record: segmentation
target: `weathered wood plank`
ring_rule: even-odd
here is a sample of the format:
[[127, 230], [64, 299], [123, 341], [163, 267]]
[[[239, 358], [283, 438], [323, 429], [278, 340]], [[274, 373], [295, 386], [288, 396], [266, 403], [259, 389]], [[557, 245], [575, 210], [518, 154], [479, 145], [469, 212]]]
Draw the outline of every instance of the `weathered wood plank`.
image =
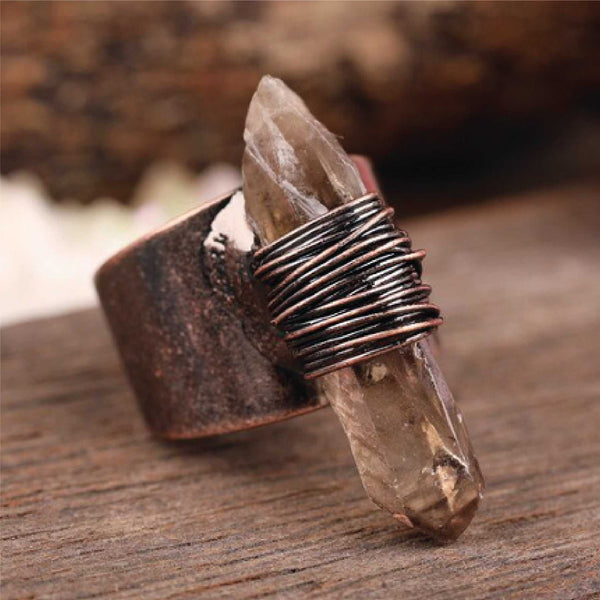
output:
[[151, 439], [138, 413], [97, 310], [9, 327], [2, 337], [2, 598], [161, 598], [170, 597], [469, 598], [591, 598], [600, 595], [600, 380], [598, 367], [600, 315], [600, 188], [590, 184], [452, 212], [407, 223], [417, 246], [429, 247], [426, 272], [448, 321], [442, 330], [446, 373], [465, 411], [487, 482], [486, 500], [467, 533], [454, 545], [439, 548], [418, 535], [399, 532], [389, 518], [370, 504], [360, 485], [343, 433], [330, 410], [257, 430], [198, 442], [164, 443]]

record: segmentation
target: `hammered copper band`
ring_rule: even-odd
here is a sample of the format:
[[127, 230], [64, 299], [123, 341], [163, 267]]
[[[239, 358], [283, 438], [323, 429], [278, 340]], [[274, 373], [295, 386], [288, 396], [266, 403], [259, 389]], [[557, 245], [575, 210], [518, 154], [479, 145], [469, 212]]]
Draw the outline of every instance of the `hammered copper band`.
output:
[[[232, 192], [185, 215], [132, 244], [111, 258], [98, 270], [95, 280], [101, 303], [128, 377], [149, 427], [158, 436], [171, 439], [203, 437], [255, 427], [310, 412], [326, 405], [326, 400], [315, 393], [310, 383], [303, 380], [283, 340], [271, 324], [268, 311], [251, 280], [250, 269], [251, 254], [224, 243], [223, 254], [206, 251], [204, 244], [218, 215], [231, 205]], [[377, 186], [367, 159], [354, 157], [368, 190], [377, 191]]]

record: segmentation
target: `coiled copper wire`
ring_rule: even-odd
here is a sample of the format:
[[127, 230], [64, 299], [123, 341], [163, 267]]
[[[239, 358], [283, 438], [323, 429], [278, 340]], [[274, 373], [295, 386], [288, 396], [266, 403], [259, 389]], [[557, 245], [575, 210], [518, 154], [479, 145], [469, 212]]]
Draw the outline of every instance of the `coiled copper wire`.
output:
[[302, 365], [305, 378], [310, 379], [366, 359], [394, 348], [411, 343], [429, 334], [442, 323], [438, 307], [428, 302], [431, 288], [421, 282], [421, 262], [425, 255], [425, 250], [413, 251], [407, 233], [395, 227], [392, 210], [375, 194], [368, 194], [324, 214], [255, 252], [253, 262], [254, 276], [267, 287], [269, 306], [274, 324], [282, 333], [292, 352]]

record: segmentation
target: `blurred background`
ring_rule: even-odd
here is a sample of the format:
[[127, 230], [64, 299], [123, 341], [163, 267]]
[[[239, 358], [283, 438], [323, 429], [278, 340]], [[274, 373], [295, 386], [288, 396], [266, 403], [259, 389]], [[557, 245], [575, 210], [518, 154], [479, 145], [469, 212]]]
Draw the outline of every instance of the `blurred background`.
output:
[[154, 226], [238, 184], [244, 117], [251, 96], [262, 74], [279, 76], [305, 99], [314, 114], [339, 136], [346, 150], [372, 156], [388, 198], [402, 216], [447, 209], [459, 203], [479, 202], [576, 180], [597, 180], [600, 173], [600, 2], [313, 2], [1, 2], [1, 160], [0, 281], [3, 292], [0, 321], [6, 323], [95, 304], [91, 278], [96, 267], [113, 252]]

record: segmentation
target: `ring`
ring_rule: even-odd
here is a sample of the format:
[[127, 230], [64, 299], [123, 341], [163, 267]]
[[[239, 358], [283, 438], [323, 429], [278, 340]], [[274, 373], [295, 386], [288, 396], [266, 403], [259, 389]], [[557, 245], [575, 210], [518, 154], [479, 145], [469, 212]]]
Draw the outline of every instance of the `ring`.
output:
[[149, 427], [157, 435], [169, 439], [202, 437], [246, 429], [292, 417], [331, 405], [346, 433], [362, 483], [371, 500], [405, 526], [414, 527], [441, 541], [455, 540], [469, 524], [482, 497], [483, 481], [462, 417], [445, 382], [427, 337], [442, 323], [439, 308], [429, 300], [431, 287], [421, 279], [424, 250], [413, 250], [409, 234], [396, 226], [391, 209], [383, 200], [367, 158], [348, 157], [332, 134], [312, 116], [303, 102], [278, 79], [264, 77], [251, 103], [244, 132], [243, 186], [183, 216], [122, 250], [100, 268], [95, 278], [99, 297], [126, 371]]

